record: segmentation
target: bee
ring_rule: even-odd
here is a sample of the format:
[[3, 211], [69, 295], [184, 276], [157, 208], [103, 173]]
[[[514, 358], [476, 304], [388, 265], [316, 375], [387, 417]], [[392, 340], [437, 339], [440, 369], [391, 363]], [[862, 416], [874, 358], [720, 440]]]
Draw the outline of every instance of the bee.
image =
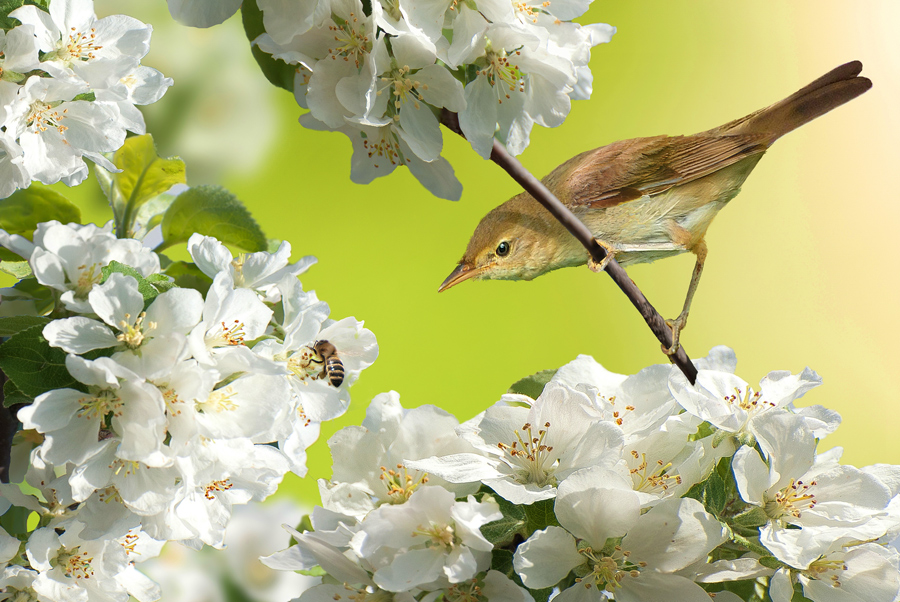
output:
[[327, 377], [330, 383], [337, 388], [342, 384], [345, 375], [344, 366], [340, 358], [334, 345], [326, 340], [320, 340], [313, 343], [313, 349], [324, 364], [320, 378]]
[[302, 347], [297, 354], [288, 360], [288, 368], [304, 384], [307, 379], [316, 380], [327, 378], [330, 384], [337, 388], [343, 383], [345, 375], [344, 366], [334, 345], [327, 340], [318, 340], [309, 345]]

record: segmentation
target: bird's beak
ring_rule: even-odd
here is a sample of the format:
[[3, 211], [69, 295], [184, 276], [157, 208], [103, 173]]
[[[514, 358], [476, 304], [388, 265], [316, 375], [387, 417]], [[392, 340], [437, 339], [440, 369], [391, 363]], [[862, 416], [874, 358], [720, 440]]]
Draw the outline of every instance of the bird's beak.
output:
[[468, 263], [460, 263], [453, 271], [443, 282], [437, 292], [441, 292], [461, 282], [476, 276], [480, 272]]

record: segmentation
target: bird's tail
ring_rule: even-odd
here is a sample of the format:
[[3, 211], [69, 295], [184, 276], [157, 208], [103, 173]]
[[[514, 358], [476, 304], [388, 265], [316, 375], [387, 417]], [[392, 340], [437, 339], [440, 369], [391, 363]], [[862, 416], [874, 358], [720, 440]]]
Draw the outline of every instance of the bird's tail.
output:
[[858, 61], [853, 61], [838, 67], [817, 79], [792, 95], [777, 103], [710, 131], [709, 134], [771, 134], [770, 144], [778, 138], [862, 94], [873, 85], [869, 79], [859, 76], [863, 65]]

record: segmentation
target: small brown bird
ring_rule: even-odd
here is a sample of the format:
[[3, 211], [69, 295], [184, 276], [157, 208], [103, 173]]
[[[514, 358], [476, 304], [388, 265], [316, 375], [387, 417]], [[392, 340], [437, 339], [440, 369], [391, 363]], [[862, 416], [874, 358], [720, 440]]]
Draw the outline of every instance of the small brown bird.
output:
[[[782, 101], [717, 128], [691, 136], [658, 136], [620, 141], [579, 155], [560, 165], [541, 182], [588, 227], [599, 243], [623, 266], [691, 252], [697, 257], [682, 313], [675, 319], [666, 321], [673, 330], [673, 344], [666, 352], [672, 354], [678, 349], [680, 332], [684, 327], [707, 253], [704, 236], [714, 216], [740, 191], [740, 187], [769, 147], [781, 136], [864, 93], [872, 85], [869, 79], [858, 76], [863, 65], [857, 60], [838, 67]], [[489, 212], [478, 225], [457, 268], [441, 283], [440, 292], [468, 279], [529, 280], [555, 269], [589, 263], [588, 251], [530, 194], [523, 192]], [[596, 272], [604, 268], [606, 263], [591, 266]]]

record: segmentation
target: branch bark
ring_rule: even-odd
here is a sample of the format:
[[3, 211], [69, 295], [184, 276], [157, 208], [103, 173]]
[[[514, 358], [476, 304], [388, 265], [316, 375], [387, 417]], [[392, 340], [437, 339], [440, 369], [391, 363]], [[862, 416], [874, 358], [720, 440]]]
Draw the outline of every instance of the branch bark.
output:
[[6, 381], [6, 375], [0, 370], [0, 483], [9, 483], [9, 474], [11, 459], [11, 450], [13, 438], [17, 430], [18, 424], [14, 409], [4, 406], [3, 386]]
[[[596, 262], [602, 261], [606, 256], [606, 252], [596, 241], [588, 228], [534, 176], [514, 157], [510, 154], [501, 143], [495, 140], [493, 146], [490, 158], [504, 170], [555, 217], [581, 243]], [[615, 259], [611, 259], [607, 265], [605, 271], [625, 294], [642, 316], [661, 344], [668, 348], [672, 343], [672, 333], [665, 321]], [[683, 347], [679, 347], [676, 353], [668, 357], [685, 375], [692, 385], [696, 381], [697, 371]], [[452, 131], [464, 137], [459, 125], [458, 115], [443, 109], [440, 121]]]

